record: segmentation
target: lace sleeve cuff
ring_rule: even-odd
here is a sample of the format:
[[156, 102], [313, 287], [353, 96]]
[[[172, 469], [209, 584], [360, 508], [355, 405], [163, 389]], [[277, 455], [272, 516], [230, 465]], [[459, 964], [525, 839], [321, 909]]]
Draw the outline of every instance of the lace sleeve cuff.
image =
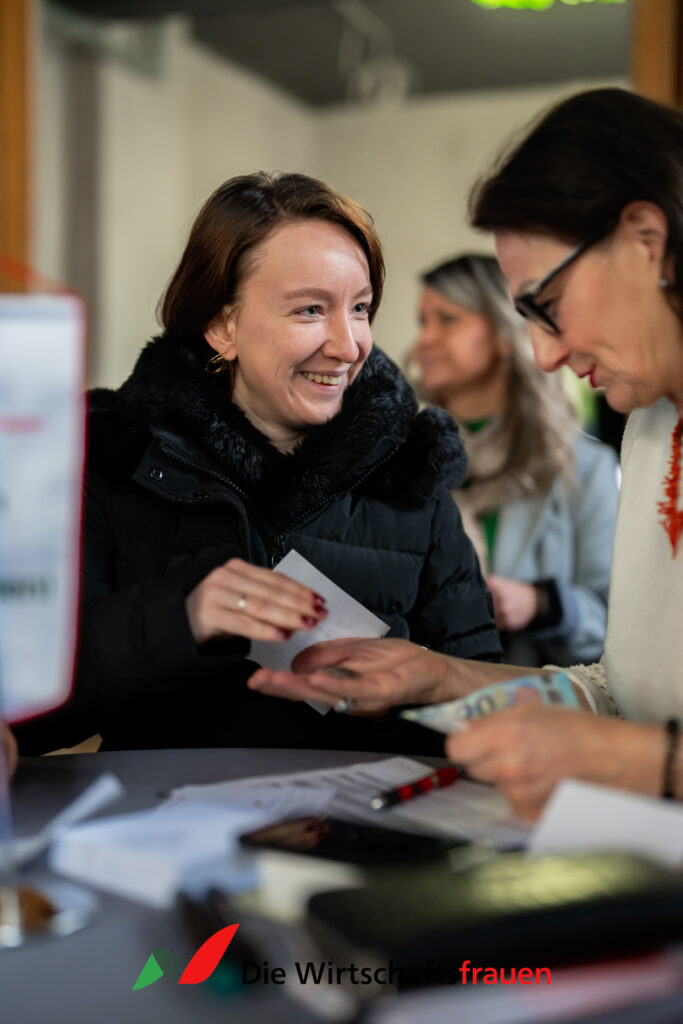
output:
[[604, 665], [602, 661], [589, 665], [578, 665], [567, 668], [563, 668], [556, 666], [543, 666], [547, 670], [565, 672], [573, 683], [579, 688], [585, 697], [594, 714], [622, 717], [613, 699], [608, 690]]

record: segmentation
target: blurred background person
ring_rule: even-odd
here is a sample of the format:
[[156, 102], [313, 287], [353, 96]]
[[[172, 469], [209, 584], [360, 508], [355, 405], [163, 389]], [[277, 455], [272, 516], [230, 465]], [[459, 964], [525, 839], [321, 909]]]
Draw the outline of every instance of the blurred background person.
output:
[[536, 366], [526, 325], [514, 308], [497, 259], [488, 255], [464, 255], [442, 263], [423, 274], [419, 310], [419, 335], [408, 360], [420, 397], [447, 410], [458, 423], [470, 461], [464, 484], [453, 492], [467, 531], [477, 551], [494, 602], [496, 622], [503, 638], [506, 662], [532, 666], [551, 661], [562, 666], [598, 659], [603, 651], [612, 550], [617, 509], [616, 457], [610, 448], [581, 432], [558, 375], [546, 375]]

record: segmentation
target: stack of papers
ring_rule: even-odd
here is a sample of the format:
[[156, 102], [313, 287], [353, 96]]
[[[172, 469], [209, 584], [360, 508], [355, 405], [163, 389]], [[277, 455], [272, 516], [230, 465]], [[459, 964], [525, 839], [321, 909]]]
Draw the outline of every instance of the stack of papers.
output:
[[159, 908], [170, 908], [178, 891], [200, 871], [213, 864], [222, 880], [229, 876], [228, 868], [232, 866], [234, 882], [241, 887], [245, 876], [252, 883], [255, 879], [250, 858], [239, 856], [238, 837], [272, 821], [274, 817], [294, 817], [309, 813], [324, 813], [332, 797], [330, 790], [284, 794], [279, 790], [273, 794], [268, 787], [262, 787], [254, 799], [248, 794], [238, 795], [219, 806], [214, 802], [190, 801], [168, 801], [155, 809], [102, 819], [61, 832], [56, 838], [50, 852], [50, 864], [55, 871], [113, 893]]
[[340, 768], [179, 788], [157, 809], [102, 819], [58, 833], [49, 856], [52, 868], [80, 881], [159, 908], [171, 907], [177, 891], [203, 872], [222, 866], [222, 880], [233, 869], [235, 884], [242, 887], [245, 874], [254, 882], [253, 859], [240, 852], [238, 837], [261, 826], [306, 815], [331, 815], [354, 823], [365, 823], [428, 835], [488, 839], [501, 846], [523, 844], [528, 837], [528, 826], [511, 816], [507, 802], [492, 788], [461, 780], [448, 787], [382, 811], [371, 810], [370, 800], [380, 792], [426, 775], [425, 765], [407, 758], [398, 757]]
[[[351, 822], [369, 824], [420, 834], [471, 839], [488, 839], [500, 846], [521, 846], [528, 840], [530, 826], [513, 815], [505, 798], [493, 788], [461, 779], [447, 787], [380, 811], [371, 809], [370, 801], [381, 792], [420, 778], [429, 773], [424, 764], [405, 757], [395, 757], [373, 762], [355, 764], [347, 767], [275, 776], [266, 776], [205, 786], [188, 786], [174, 791], [171, 800], [177, 803], [208, 801], [231, 807], [237, 799], [248, 802], [258, 800], [259, 791], [264, 788], [273, 796], [280, 792], [282, 801], [280, 818], [288, 817], [286, 801], [295, 793], [312, 795], [317, 792], [333, 793], [326, 811], [332, 816]], [[271, 820], [279, 820], [276, 814]]]
[[560, 783], [535, 829], [512, 814], [506, 800], [493, 788], [461, 779], [447, 787], [379, 811], [371, 809], [371, 799], [382, 792], [424, 776], [429, 770], [421, 763], [402, 756], [342, 767], [179, 788], [164, 804], [152, 810], [107, 818], [59, 831], [54, 840], [50, 857], [52, 868], [79, 880], [159, 908], [170, 907], [178, 890], [208, 871], [237, 887], [255, 883], [254, 858], [240, 852], [239, 837], [262, 826], [307, 815], [336, 817], [347, 821], [428, 835], [490, 841], [499, 847], [527, 846], [532, 854], [608, 849], [627, 850], [673, 866], [683, 864], [683, 808], [662, 801], [570, 779]]
[[112, 817], [74, 828], [59, 836], [51, 848], [50, 865], [55, 871], [119, 895], [159, 908], [171, 907], [186, 874], [207, 861], [229, 857], [234, 851], [237, 836], [263, 822], [262, 815], [247, 811], [221, 812], [214, 806], [197, 803]]

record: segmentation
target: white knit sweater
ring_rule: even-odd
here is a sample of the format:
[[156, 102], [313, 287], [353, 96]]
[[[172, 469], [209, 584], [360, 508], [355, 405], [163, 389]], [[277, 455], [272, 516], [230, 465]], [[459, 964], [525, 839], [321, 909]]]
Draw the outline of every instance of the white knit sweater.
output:
[[[677, 557], [673, 557], [669, 539], [661, 523], [657, 505], [664, 497], [663, 481], [669, 470], [672, 432], [679, 416], [669, 400], [663, 399], [652, 407], [634, 412], [629, 419], [623, 439], [621, 458], [623, 473], [613, 559], [605, 651], [600, 664], [574, 667], [568, 671], [598, 713], [619, 714], [634, 720], [661, 721], [673, 715], [683, 719], [683, 533], [680, 538]], [[683, 503], [679, 494], [679, 509]]]

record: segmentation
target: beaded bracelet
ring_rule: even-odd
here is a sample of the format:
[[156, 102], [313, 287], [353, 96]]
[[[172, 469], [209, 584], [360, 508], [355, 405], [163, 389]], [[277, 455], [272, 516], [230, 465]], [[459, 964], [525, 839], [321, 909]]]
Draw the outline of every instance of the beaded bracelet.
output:
[[671, 800], [675, 799], [675, 763], [678, 750], [680, 735], [680, 729], [678, 719], [671, 718], [666, 721], [665, 726], [667, 738], [667, 747], [665, 755], [663, 770], [662, 793], [662, 798]]

